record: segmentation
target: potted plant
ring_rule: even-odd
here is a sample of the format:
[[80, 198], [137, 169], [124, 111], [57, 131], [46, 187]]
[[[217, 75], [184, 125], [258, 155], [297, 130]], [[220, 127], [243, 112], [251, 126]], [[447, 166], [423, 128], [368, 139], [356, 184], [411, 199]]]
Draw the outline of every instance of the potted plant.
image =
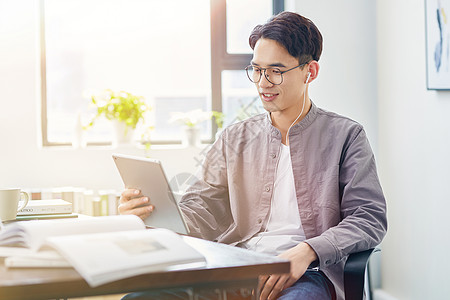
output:
[[211, 111], [204, 111], [200, 109], [196, 109], [186, 112], [176, 112], [172, 113], [172, 117], [169, 121], [170, 123], [177, 122], [184, 124], [183, 130], [184, 132], [182, 144], [186, 146], [200, 146], [200, 129], [197, 125], [202, 122], [210, 119], [214, 116], [217, 125], [220, 129], [223, 124], [223, 114], [219, 112]]
[[89, 128], [93, 126], [96, 120], [100, 117], [104, 117], [107, 119], [112, 121], [115, 128], [116, 138], [115, 142], [120, 144], [129, 142], [136, 127], [139, 122], [144, 119], [145, 113], [151, 110], [150, 106], [146, 104], [143, 97], [134, 95], [128, 92], [122, 91], [116, 92], [108, 89], [99, 94], [91, 95], [91, 102], [96, 108], [96, 114], [90, 122], [85, 128]]

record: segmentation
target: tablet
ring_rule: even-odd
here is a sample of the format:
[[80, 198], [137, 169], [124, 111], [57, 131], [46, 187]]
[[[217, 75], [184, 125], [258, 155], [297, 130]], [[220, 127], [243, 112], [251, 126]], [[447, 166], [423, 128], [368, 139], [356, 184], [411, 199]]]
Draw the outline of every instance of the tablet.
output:
[[130, 188], [139, 189], [144, 196], [148, 196], [155, 208], [149, 217], [144, 220], [145, 225], [152, 227], [166, 228], [182, 234], [188, 234], [189, 231], [180, 209], [168, 182], [161, 164], [160, 160], [117, 154], [113, 154], [112, 156], [126, 188]]

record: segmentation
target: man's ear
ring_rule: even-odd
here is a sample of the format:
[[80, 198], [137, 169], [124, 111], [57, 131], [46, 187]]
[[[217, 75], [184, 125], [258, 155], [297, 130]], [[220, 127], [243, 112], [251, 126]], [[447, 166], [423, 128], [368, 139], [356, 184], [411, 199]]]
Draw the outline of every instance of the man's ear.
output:
[[319, 69], [320, 67], [318, 62], [314, 60], [310, 62], [307, 67], [308, 73], [310, 73], [309, 77], [308, 78], [306, 83], [310, 83], [318, 77]]

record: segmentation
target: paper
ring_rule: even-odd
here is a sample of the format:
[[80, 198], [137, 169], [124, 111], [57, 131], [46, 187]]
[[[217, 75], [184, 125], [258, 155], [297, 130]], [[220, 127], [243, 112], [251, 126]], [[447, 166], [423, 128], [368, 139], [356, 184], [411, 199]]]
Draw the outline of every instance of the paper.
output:
[[192, 247], [185, 243], [181, 237], [174, 232], [164, 229], [151, 229], [147, 230], [126, 231], [106, 233], [52, 237], [48, 239], [48, 243], [62, 254], [66, 258], [91, 286], [97, 286], [109, 282], [145, 273], [159, 271], [165, 271], [176, 266], [189, 264], [189, 268], [204, 266], [206, 262], [204, 257]]

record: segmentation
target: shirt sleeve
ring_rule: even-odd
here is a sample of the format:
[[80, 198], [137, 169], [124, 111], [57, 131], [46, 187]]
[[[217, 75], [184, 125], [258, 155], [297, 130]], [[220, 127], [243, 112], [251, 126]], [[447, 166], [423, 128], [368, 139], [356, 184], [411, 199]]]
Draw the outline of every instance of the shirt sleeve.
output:
[[341, 215], [341, 222], [337, 225], [328, 229], [320, 235], [306, 240], [316, 253], [319, 259], [319, 263], [321, 268], [335, 264], [346, 258], [350, 253], [362, 251], [377, 246], [381, 241], [387, 230], [386, 204], [382, 189], [378, 178], [374, 156], [363, 128], [359, 128], [349, 140], [348, 145], [343, 149], [339, 169], [339, 189], [341, 197], [340, 211]]
[[212, 240], [216, 240], [230, 225], [232, 220], [230, 211], [229, 196], [227, 178], [227, 169], [225, 151], [224, 133], [212, 146], [206, 154], [200, 170], [194, 183], [188, 189], [180, 201], [180, 207], [190, 231], [191, 235], [205, 239]]

